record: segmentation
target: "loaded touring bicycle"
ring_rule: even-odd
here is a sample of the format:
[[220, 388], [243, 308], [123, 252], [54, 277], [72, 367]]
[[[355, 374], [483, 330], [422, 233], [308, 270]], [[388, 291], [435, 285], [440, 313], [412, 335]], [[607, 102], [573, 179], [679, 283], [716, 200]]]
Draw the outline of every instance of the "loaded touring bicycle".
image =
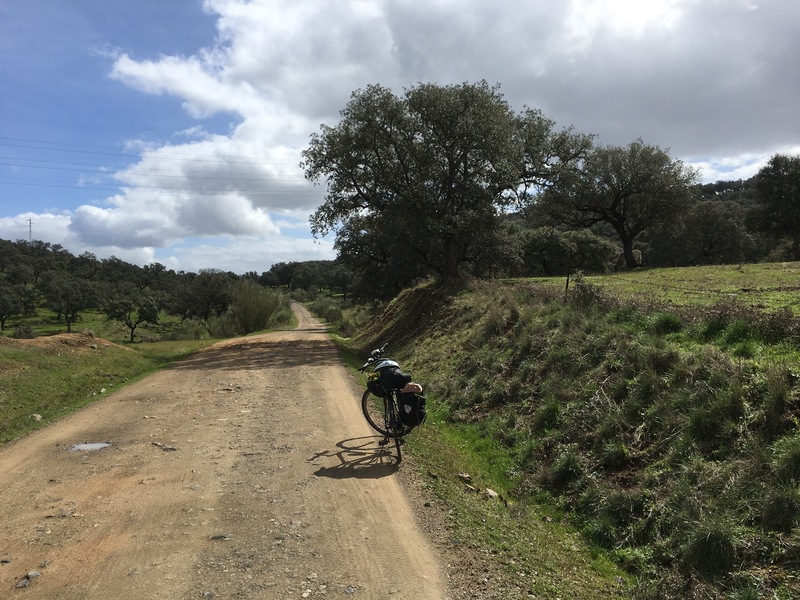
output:
[[402, 438], [424, 422], [426, 413], [422, 386], [411, 381], [411, 376], [403, 372], [396, 361], [383, 356], [386, 350], [387, 343], [381, 347], [372, 351], [366, 363], [358, 369], [363, 373], [372, 367], [367, 377], [367, 388], [362, 397], [362, 411], [369, 425], [384, 437], [379, 444], [384, 446], [393, 440], [396, 450], [398, 463], [402, 460], [401, 449]]

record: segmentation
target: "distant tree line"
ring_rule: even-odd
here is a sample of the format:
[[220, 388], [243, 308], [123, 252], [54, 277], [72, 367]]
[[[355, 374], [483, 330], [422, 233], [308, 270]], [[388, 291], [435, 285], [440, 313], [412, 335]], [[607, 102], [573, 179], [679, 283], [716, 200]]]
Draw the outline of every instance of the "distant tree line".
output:
[[397, 95], [378, 85], [355, 91], [336, 126], [323, 125], [302, 156], [307, 179], [327, 186], [325, 201], [310, 218], [315, 237], [333, 233], [340, 262], [353, 276], [353, 295], [388, 299], [416, 280], [432, 276], [441, 278], [556, 275], [575, 269], [604, 272], [620, 262], [624, 267], [693, 265], [767, 261], [800, 260], [800, 157], [777, 155], [752, 179], [701, 185], [698, 172], [660, 148], [638, 139], [624, 146], [597, 146], [593, 136], [576, 133], [571, 127], [560, 130], [538, 110], [512, 111], [496, 86], [480, 83], [442, 86], [422, 83]]
[[158, 262], [141, 267], [115, 258], [99, 259], [88, 251], [76, 257], [60, 245], [40, 241], [0, 240], [0, 331], [4, 331], [10, 319], [33, 315], [39, 309], [51, 309], [69, 333], [87, 310], [99, 311], [126, 326], [133, 342], [138, 327], [143, 324], [157, 324], [160, 315], [167, 314], [184, 321], [193, 320], [206, 324], [225, 325], [219, 333], [248, 333], [264, 328], [271, 315], [281, 308], [292, 290], [312, 294], [322, 291], [347, 296], [352, 281], [343, 266], [336, 261], [312, 261], [301, 263], [277, 263], [268, 271], [259, 274], [252, 272], [241, 275], [214, 269], [203, 269], [196, 273], [170, 270]]

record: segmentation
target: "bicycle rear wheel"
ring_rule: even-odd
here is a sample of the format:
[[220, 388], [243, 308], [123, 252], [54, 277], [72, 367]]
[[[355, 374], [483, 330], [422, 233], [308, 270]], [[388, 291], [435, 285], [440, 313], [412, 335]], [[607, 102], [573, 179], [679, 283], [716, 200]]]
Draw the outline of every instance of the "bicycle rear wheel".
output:
[[413, 427], [406, 426], [399, 423], [390, 423], [390, 416], [389, 404], [392, 400], [391, 396], [379, 398], [372, 395], [370, 391], [366, 390], [362, 397], [362, 411], [367, 421], [371, 427], [379, 433], [387, 437], [394, 438], [399, 447], [399, 439], [411, 431]]

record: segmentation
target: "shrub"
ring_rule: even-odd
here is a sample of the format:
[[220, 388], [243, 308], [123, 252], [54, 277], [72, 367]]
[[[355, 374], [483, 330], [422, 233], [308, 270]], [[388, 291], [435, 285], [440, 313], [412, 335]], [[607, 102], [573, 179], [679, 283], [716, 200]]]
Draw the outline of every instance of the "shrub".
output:
[[212, 338], [228, 338], [240, 336], [241, 333], [235, 320], [230, 314], [226, 314], [219, 317], [213, 317], [208, 320], [206, 324], [206, 327], [209, 333]]
[[768, 343], [777, 343], [798, 334], [798, 318], [794, 316], [791, 310], [785, 307], [782, 307], [775, 312], [766, 314], [758, 325], [758, 328], [762, 338]]
[[541, 404], [534, 413], [531, 423], [531, 429], [534, 431], [541, 431], [557, 427], [560, 413], [561, 413], [561, 406], [559, 401], [555, 399], [551, 399]]
[[622, 547], [615, 550], [613, 555], [617, 562], [627, 571], [631, 573], [641, 573], [645, 571], [649, 562], [652, 560], [652, 553], [645, 548], [627, 547]]
[[627, 465], [630, 460], [630, 450], [622, 441], [612, 441], [604, 444], [600, 457], [600, 465], [607, 470], [617, 470]]
[[607, 514], [617, 526], [624, 527], [641, 518], [644, 513], [648, 498], [647, 493], [639, 489], [612, 489], [606, 496], [603, 503], [603, 512]]
[[523, 469], [532, 471], [538, 464], [541, 452], [541, 446], [539, 441], [533, 438], [529, 438], [519, 444], [517, 452], [520, 465]]
[[575, 447], [565, 447], [555, 459], [546, 475], [545, 483], [557, 489], [563, 488], [581, 478], [585, 471], [581, 455]]
[[319, 296], [310, 306], [311, 311], [318, 316], [326, 320], [331, 324], [336, 324], [342, 321], [343, 315], [342, 309], [339, 303], [333, 299], [334, 298]]
[[289, 305], [288, 299], [282, 294], [249, 281], [243, 281], [234, 285], [231, 295], [231, 301], [228, 311], [222, 320], [222, 329], [232, 335], [244, 335], [265, 329], [271, 324], [275, 322], [276, 315], [280, 313], [281, 309]]
[[[749, 578], [739, 578], [742, 580], [736, 582], [736, 586], [727, 597], [731, 600], [761, 600], [763, 597], [757, 582], [748, 577]], [[780, 596], [776, 596], [776, 598], [780, 598]]]
[[724, 342], [730, 345], [735, 345], [743, 342], [752, 340], [753, 336], [755, 333], [753, 325], [750, 321], [741, 318], [737, 318], [725, 328], [723, 338]]
[[494, 336], [503, 332], [507, 326], [507, 320], [505, 312], [501, 306], [494, 304], [487, 311], [484, 318], [480, 323], [479, 327], [475, 331], [475, 338], [472, 342], [478, 347], [482, 341], [488, 340]]
[[733, 298], [728, 298], [719, 302], [706, 311], [708, 315], [704, 320], [702, 328], [702, 337], [707, 340], [715, 339], [726, 330], [731, 323], [741, 316], [746, 309]]
[[200, 323], [192, 321], [187, 321], [180, 324], [180, 326], [166, 334], [161, 338], [167, 341], [198, 340], [208, 337], [208, 329]]
[[736, 432], [736, 426], [725, 414], [726, 410], [722, 402], [718, 402], [709, 406], [694, 410], [690, 415], [688, 421], [687, 432], [697, 447], [704, 455], [714, 458], [720, 458], [727, 452]]
[[617, 535], [613, 519], [608, 515], [602, 514], [589, 520], [582, 529], [583, 534], [593, 543], [604, 548], [612, 548], [616, 541]]
[[701, 338], [706, 341], [714, 340], [724, 330], [727, 325], [727, 318], [723, 315], [714, 315], [708, 320], [704, 322], [701, 328]]
[[736, 344], [731, 351], [733, 355], [739, 358], [753, 358], [757, 355], [758, 349], [758, 345], [753, 339], [747, 339]]
[[600, 287], [588, 282], [580, 271], [576, 271], [571, 277], [572, 285], [567, 297], [570, 302], [576, 306], [584, 308], [603, 304], [605, 298]]
[[694, 530], [690, 534], [683, 556], [684, 563], [704, 577], [713, 578], [723, 575], [733, 568], [737, 560], [737, 552], [734, 531], [732, 526], [719, 520], [714, 519], [708, 522], [697, 524]]
[[763, 504], [761, 512], [761, 525], [768, 530], [789, 533], [800, 518], [800, 492], [795, 485], [780, 485], [770, 491]]
[[785, 415], [792, 395], [792, 373], [784, 366], [767, 367], [765, 374], [765, 382], [766, 390], [761, 395], [763, 401], [761, 409], [763, 417], [762, 426], [767, 439], [771, 439], [785, 431], [790, 422]]
[[677, 333], [683, 329], [683, 324], [680, 318], [676, 315], [672, 313], [658, 312], [651, 318], [650, 327], [651, 331], [656, 334], [661, 335], [672, 333]]
[[20, 325], [14, 328], [12, 335], [12, 338], [17, 339], [32, 339], [36, 338], [36, 334], [32, 326], [28, 324], [23, 324], [25, 325]]
[[800, 436], [795, 435], [782, 438], [773, 445], [773, 469], [780, 481], [787, 483], [800, 483]]

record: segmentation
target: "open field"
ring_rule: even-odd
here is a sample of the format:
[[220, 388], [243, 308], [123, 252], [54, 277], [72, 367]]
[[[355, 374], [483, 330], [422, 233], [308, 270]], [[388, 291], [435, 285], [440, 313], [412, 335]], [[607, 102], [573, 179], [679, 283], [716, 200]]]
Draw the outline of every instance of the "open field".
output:
[[0, 336], [0, 443], [11, 440], [76, 410], [128, 383], [212, 344], [215, 340], [163, 342], [145, 344], [121, 345], [83, 333], [62, 333], [28, 340], [16, 340]]
[[[745, 304], [769, 311], [774, 311], [781, 308], [788, 308], [796, 315], [800, 314], [800, 262], [770, 263], [649, 269], [641, 269], [610, 274], [586, 276], [586, 281], [599, 286], [610, 294], [622, 297], [639, 298], [651, 297], [658, 300], [670, 302], [679, 306], [709, 306], [724, 300], [735, 299]], [[564, 287], [564, 277], [531, 280], [550, 285]]]

